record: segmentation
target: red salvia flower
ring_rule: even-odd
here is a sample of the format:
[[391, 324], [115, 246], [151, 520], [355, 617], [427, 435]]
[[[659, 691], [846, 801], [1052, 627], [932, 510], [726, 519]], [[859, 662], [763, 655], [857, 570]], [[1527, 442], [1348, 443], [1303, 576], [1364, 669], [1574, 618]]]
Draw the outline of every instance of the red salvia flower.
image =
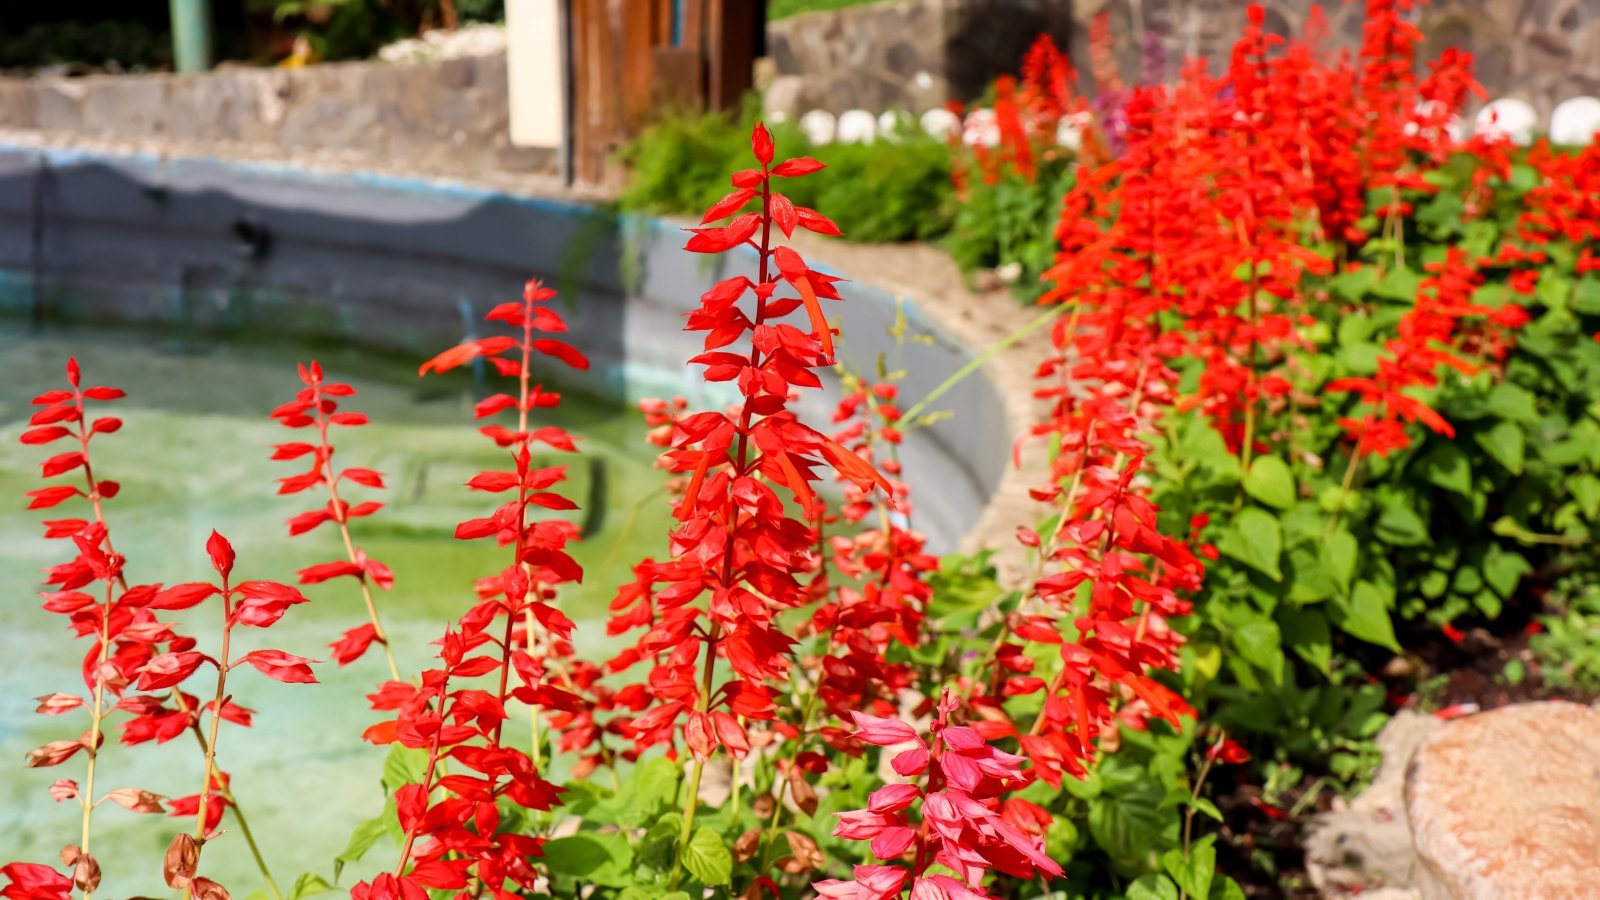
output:
[[300, 514], [289, 520], [290, 535], [303, 534], [329, 521], [338, 527], [346, 549], [346, 558], [305, 567], [299, 571], [299, 584], [311, 585], [346, 576], [358, 581], [369, 620], [367, 624], [349, 630], [332, 646], [337, 663], [342, 666], [357, 660], [376, 642], [384, 651], [393, 680], [400, 680], [399, 671], [380, 618], [372, 590], [374, 585], [386, 591], [393, 587], [393, 572], [380, 561], [368, 557], [354, 542], [349, 528], [351, 520], [380, 510], [382, 503], [367, 501], [351, 505], [340, 494], [351, 486], [381, 490], [385, 485], [381, 472], [359, 467], [336, 468], [333, 463], [334, 449], [330, 434], [332, 427], [359, 427], [370, 422], [364, 414], [339, 410], [340, 399], [355, 396], [356, 390], [348, 384], [326, 381], [320, 364], [314, 361], [297, 369], [303, 386], [294, 399], [277, 407], [271, 416], [291, 429], [314, 429], [314, 442], [288, 442], [275, 445], [272, 459], [289, 461], [309, 458], [309, 470], [280, 480], [279, 494], [297, 494], [320, 486], [329, 498], [323, 506]]

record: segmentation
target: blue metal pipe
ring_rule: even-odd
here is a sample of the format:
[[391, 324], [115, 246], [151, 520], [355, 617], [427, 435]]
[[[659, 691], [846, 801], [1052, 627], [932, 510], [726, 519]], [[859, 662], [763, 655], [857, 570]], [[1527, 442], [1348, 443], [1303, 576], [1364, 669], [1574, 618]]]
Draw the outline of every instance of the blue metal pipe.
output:
[[169, 0], [175, 68], [179, 73], [191, 73], [207, 71], [211, 67], [212, 59], [211, 11], [210, 0]]

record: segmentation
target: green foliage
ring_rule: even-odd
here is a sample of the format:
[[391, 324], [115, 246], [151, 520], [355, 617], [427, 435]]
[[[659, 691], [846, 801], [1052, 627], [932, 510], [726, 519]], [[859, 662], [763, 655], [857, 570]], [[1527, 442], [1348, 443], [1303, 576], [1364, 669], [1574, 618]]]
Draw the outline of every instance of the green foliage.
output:
[[170, 34], [148, 22], [133, 18], [121, 19], [104, 18], [92, 21], [69, 20], [36, 22], [0, 28], [0, 68], [25, 68], [74, 63], [101, 66], [113, 61], [124, 69], [154, 68], [169, 65], [171, 60]]
[[1600, 693], [1600, 585], [1567, 578], [1553, 591], [1552, 614], [1540, 618], [1542, 630], [1530, 639], [1529, 648], [1545, 684], [1556, 689]]
[[361, 59], [371, 55], [385, 44], [415, 34], [415, 24], [401, 19], [390, 5], [374, 0], [248, 0], [246, 9], [257, 14], [270, 16], [273, 22], [294, 28], [304, 37], [319, 60]]
[[1031, 181], [1008, 169], [990, 181], [974, 176], [955, 212], [952, 231], [943, 244], [962, 270], [999, 269], [1020, 299], [1032, 301], [1045, 291], [1041, 276], [1053, 263], [1060, 246], [1054, 233], [1063, 197], [1073, 184], [1070, 168], [1062, 161], [1042, 163], [1037, 177]]
[[804, 13], [823, 11], [829, 11], [881, 1], [882, 0], [770, 0], [768, 7], [768, 21], [774, 21]]
[[[439, 0], [421, 0], [415, 3], [397, 4], [383, 0], [247, 0], [247, 10], [293, 28], [308, 41], [318, 60], [330, 61], [370, 57], [386, 44], [417, 35], [426, 23], [438, 25], [442, 12]], [[504, 0], [454, 0], [459, 23], [500, 21], [504, 19]]]
[[[892, 137], [869, 144], [812, 145], [795, 124], [774, 126], [774, 137], [787, 156], [813, 156], [831, 168], [828, 178], [793, 179], [783, 187], [795, 204], [825, 211], [851, 241], [875, 243], [934, 239], [949, 231], [952, 208], [948, 149], [907, 122]], [[674, 215], [698, 215], [730, 190], [727, 173], [747, 167], [750, 124], [758, 114], [750, 103], [744, 114], [736, 117], [720, 113], [670, 113], [621, 150], [618, 157], [630, 170], [629, 183], [619, 200], [622, 210]]]
[[[1338, 422], [1358, 401], [1325, 389], [1336, 378], [1371, 374], [1385, 351], [1382, 343], [1446, 247], [1467, 245], [1486, 258], [1519, 239], [1512, 227], [1528, 183], [1492, 184], [1494, 204], [1488, 217], [1465, 223], [1458, 207], [1471, 171], [1464, 165], [1446, 170], [1437, 196], [1416, 196], [1417, 215], [1405, 224], [1403, 244], [1371, 242], [1364, 265], [1307, 287], [1328, 297], [1305, 307], [1318, 320], [1304, 331], [1312, 340], [1286, 403], [1263, 411], [1258, 434], [1295, 435], [1288, 449], [1242, 461], [1207, 422], [1173, 416], [1157, 440], [1149, 473], [1166, 531], [1183, 534], [1198, 515], [1210, 518], [1200, 533], [1217, 551], [1192, 615], [1185, 623], [1184, 695], [1213, 723], [1254, 747], [1263, 784], [1285, 797], [1307, 780], [1348, 792], [1364, 786], [1379, 758], [1373, 740], [1387, 718], [1385, 689], [1372, 678], [1411, 636], [1447, 623], [1494, 625], [1512, 609], [1523, 622], [1552, 571], [1570, 573], [1551, 593], [1559, 605], [1531, 646], [1549, 685], [1600, 690], [1600, 599], [1591, 547], [1600, 536], [1600, 402], [1600, 277], [1574, 274], [1572, 247], [1552, 246], [1531, 298], [1512, 296], [1505, 269], [1491, 268], [1474, 301], [1492, 308], [1521, 300], [1531, 317], [1503, 362], [1490, 357], [1475, 374], [1443, 371], [1439, 388], [1418, 395], [1452, 425], [1454, 437], [1414, 427], [1415, 443], [1387, 457], [1355, 458]], [[1146, 897], [1170, 896], [1171, 890], [1147, 872], [1134, 886]], [[1192, 385], [1198, 363], [1182, 376]]]
[[[1039, 780], [1017, 795], [1044, 807], [1054, 819], [1045, 837], [1048, 854], [1066, 868], [1066, 880], [1051, 886], [1061, 892], [1050, 897], [1105, 898], [1136, 896], [1179, 897], [1178, 884], [1191, 888], [1204, 886], [1204, 894], [1189, 890], [1189, 896], [1243, 896], [1235, 883], [1215, 872], [1213, 839], [1191, 842], [1185, 863], [1183, 832], [1186, 819], [1197, 817], [1221, 818], [1204, 782], [1197, 786], [1205, 746], [1196, 742], [1192, 727], [1181, 733], [1158, 720], [1146, 731], [1122, 729], [1117, 736], [1117, 750], [1098, 755], [1082, 778], [1065, 777], [1059, 789]], [[987, 646], [996, 636], [1000, 622], [978, 616], [979, 611], [1005, 612], [1015, 608], [1019, 595], [1001, 588], [987, 552], [973, 556], [949, 555], [928, 579], [934, 590], [929, 614], [940, 621], [937, 631], [946, 635], [958, 629], [970, 637], [955, 649]], [[989, 665], [981, 656], [961, 654], [963, 675], [972, 678], [988, 677]], [[1015, 894], [996, 889], [996, 896], [1038, 896], [1018, 881]], [[847, 843], [822, 845], [831, 854], [851, 851]], [[931, 658], [950, 658], [943, 650]], [[815, 818], [824, 819], [825, 808]]]

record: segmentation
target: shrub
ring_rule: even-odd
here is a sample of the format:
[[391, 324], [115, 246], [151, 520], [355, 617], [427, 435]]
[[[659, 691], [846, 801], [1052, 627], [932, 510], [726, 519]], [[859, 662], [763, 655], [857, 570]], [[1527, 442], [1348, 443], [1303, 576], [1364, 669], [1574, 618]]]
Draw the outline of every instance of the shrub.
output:
[[[865, 244], [934, 239], [948, 232], [951, 214], [949, 157], [944, 145], [907, 123], [891, 136], [870, 144], [811, 145], [797, 125], [778, 125], [774, 136], [786, 146], [794, 146], [827, 164], [832, 171], [825, 184], [796, 186], [795, 202], [829, 210], [847, 238]], [[750, 113], [740, 117], [719, 113], [675, 113], [665, 116], [622, 150], [619, 157], [630, 170], [629, 183], [619, 199], [623, 210], [688, 216], [708, 207], [725, 193], [725, 172], [738, 165], [747, 130]]]

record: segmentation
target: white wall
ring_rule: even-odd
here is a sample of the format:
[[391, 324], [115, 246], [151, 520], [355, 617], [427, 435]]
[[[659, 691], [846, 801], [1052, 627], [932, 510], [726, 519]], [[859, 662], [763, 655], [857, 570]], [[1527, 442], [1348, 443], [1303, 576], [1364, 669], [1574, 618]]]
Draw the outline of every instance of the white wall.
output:
[[554, 148], [561, 147], [565, 140], [565, 91], [562, 58], [562, 16], [560, 0], [506, 0], [506, 12], [510, 139], [515, 146]]

